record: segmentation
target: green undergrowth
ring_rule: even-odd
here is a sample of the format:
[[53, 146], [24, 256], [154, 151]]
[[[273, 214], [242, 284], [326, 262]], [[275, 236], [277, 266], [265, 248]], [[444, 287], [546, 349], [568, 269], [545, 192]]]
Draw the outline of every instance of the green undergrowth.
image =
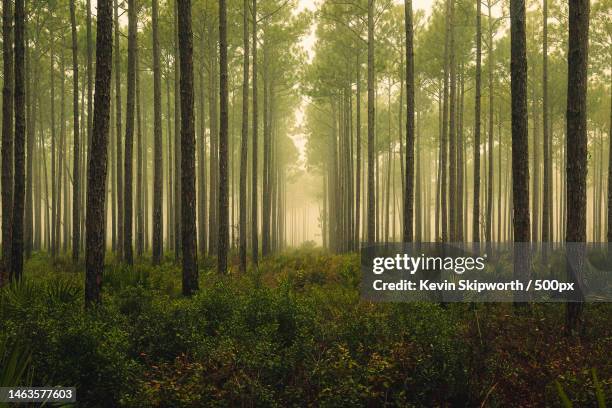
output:
[[199, 292], [191, 298], [182, 298], [180, 268], [170, 255], [160, 267], [151, 267], [147, 261], [138, 261], [131, 269], [110, 260], [104, 274], [102, 305], [90, 311], [83, 310], [83, 267], [73, 266], [68, 257], [53, 260], [38, 253], [27, 264], [23, 283], [5, 287], [0, 291], [0, 362], [22, 359], [29, 367], [19, 371], [12, 362], [12, 371], [26, 375], [30, 384], [76, 386], [79, 406], [181, 407], [185, 406], [338, 407], [371, 406], [564, 406], [558, 390], [576, 406], [594, 406], [611, 395], [609, 305], [587, 305], [585, 333], [579, 338], [566, 337], [562, 332], [563, 305], [536, 305], [525, 313], [515, 314], [511, 305], [435, 304], [431, 303], [373, 304], [359, 299], [359, 255], [331, 255], [315, 249], [292, 250], [262, 261], [258, 267], [240, 275], [235, 264], [228, 276], [217, 276], [210, 260], [201, 263]]

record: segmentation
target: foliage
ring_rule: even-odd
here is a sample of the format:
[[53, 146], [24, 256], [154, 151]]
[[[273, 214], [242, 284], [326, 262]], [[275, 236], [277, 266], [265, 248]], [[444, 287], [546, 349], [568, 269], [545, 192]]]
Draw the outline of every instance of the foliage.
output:
[[[588, 309], [591, 326], [578, 345], [570, 339], [560, 339], [557, 330], [564, 315], [556, 304], [535, 308], [532, 314], [511, 317], [504, 305], [474, 307], [464, 304], [442, 306], [429, 303], [395, 304], [373, 304], [359, 299], [359, 261], [357, 255], [331, 255], [312, 248], [287, 252], [264, 260], [258, 269], [243, 275], [218, 276], [203, 269], [199, 292], [191, 298], [180, 297], [180, 269], [170, 262], [155, 268], [137, 262], [133, 272], [109, 264], [106, 271], [102, 306], [86, 313], [83, 308], [81, 275], [54, 269], [30, 270], [41, 261], [36, 257], [26, 265], [26, 279], [21, 285], [3, 288], [0, 297], [0, 331], [6, 344], [21, 344], [31, 357], [32, 384], [76, 386], [81, 406], [328, 406], [479, 406], [483, 400], [494, 406], [557, 404], [559, 399], [554, 383], [557, 379], [572, 402], [581, 407], [610, 395], [610, 364], [606, 357], [611, 335], [604, 322], [609, 306]], [[594, 367], [602, 379], [593, 374]]]

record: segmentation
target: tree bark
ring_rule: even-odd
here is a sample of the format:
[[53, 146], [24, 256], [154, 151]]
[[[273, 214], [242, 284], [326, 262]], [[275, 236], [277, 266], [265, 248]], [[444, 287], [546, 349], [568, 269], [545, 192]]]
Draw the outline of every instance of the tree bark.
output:
[[88, 182], [86, 232], [86, 267], [85, 290], [85, 303], [87, 307], [100, 302], [102, 275], [104, 265], [105, 243], [105, 218], [104, 214], [106, 194], [105, 190], [107, 167], [107, 151], [109, 127], [112, 60], [112, 31], [113, 21], [111, 0], [98, 0], [97, 5], [96, 67], [95, 100], [91, 152], [90, 158], [88, 162]]
[[181, 144], [182, 140], [181, 131], [181, 102], [179, 97], [180, 91], [180, 63], [176, 63], [180, 60], [179, 51], [180, 46], [178, 43], [180, 40], [179, 36], [178, 17], [178, 0], [174, 0], [174, 7], [175, 12], [174, 23], [174, 67], [174, 133], [175, 137], [174, 152], [174, 159], [175, 165], [174, 172], [175, 176], [174, 189], [174, 205], [177, 210], [174, 214], [174, 243], [175, 259], [178, 260], [181, 254], [181, 217], [182, 211], [180, 211], [182, 198], [180, 193], [182, 176], [181, 165]]
[[120, 46], [120, 38], [118, 14], [118, 7], [117, 0], [114, 0], [114, 42], [115, 52], [114, 56], [115, 70], [115, 101], [116, 151], [116, 172], [117, 210], [117, 250], [119, 259], [123, 260], [124, 205], [123, 176], [122, 165], [123, 167], [122, 140], [121, 139], [122, 127], [121, 88]]
[[481, 1], [477, 1], [476, 18], [476, 62], [475, 85], [475, 105], [474, 144], [474, 155], [473, 160], [474, 164], [473, 181], [473, 200], [472, 223], [472, 242], [477, 243], [480, 241], [480, 148], [481, 142], [480, 138], [481, 130], [481, 71], [482, 49], [481, 14]]
[[374, 152], [375, 126], [374, 118], [375, 112], [374, 82], [375, 80], [374, 53], [374, 0], [368, 0], [367, 24], [368, 34], [367, 84], [367, 100], [368, 144], [368, 167], [367, 182], [368, 186], [367, 191], [367, 243], [371, 245], [375, 243], [376, 237], [375, 184], [374, 176], [375, 158]]
[[544, 173], [543, 192], [542, 215], [542, 242], [549, 242], [551, 238], [551, 206], [552, 202], [551, 183], [552, 167], [550, 143], [549, 122], [548, 93], [548, 28], [547, 24], [548, 18], [548, 0], [543, 0], [543, 46], [542, 53], [543, 57], [542, 64], [542, 86], [543, 102], [542, 106], [543, 130], [543, 155]]
[[202, 67], [200, 70], [200, 131], [199, 156], [198, 160], [199, 164], [199, 186], [198, 209], [198, 242], [200, 254], [204, 258], [206, 254], [207, 244], [206, 240], [207, 236], [206, 201], [206, 141], [205, 118], [205, 86], [204, 71]]
[[25, 84], [26, 80], [25, 69], [25, 0], [15, 0], [14, 51], [14, 116], [15, 120], [14, 159], [14, 190], [12, 215], [13, 221], [12, 240], [11, 281], [21, 281], [23, 270], [23, 256], [24, 244], [23, 240], [24, 224], [25, 171], [25, 134], [26, 130], [25, 115]]
[[144, 143], [143, 139], [142, 106], [140, 80], [140, 65], [138, 47], [135, 52], [135, 79], [137, 135], [137, 157], [136, 194], [136, 245], [138, 258], [142, 256], [144, 252], [145, 230], [145, 219], [144, 212], [146, 209], [146, 184], [143, 185], [143, 172], [146, 173], [146, 149], [143, 153]]
[[196, 254], [195, 165], [195, 140], [193, 90], [193, 44], [192, 31], [191, 0], [177, 0], [178, 20], [180, 65], [181, 117], [181, 197], [182, 266], [183, 278], [182, 292], [186, 296], [192, 295], [194, 291], [198, 290], [198, 272]]
[[36, 115], [36, 109], [33, 94], [38, 92], [38, 70], [36, 75], [32, 75], [32, 52], [28, 50], [25, 57], [26, 73], [26, 102], [27, 108], [26, 129], [27, 133], [26, 146], [26, 181], [24, 230], [24, 249], [26, 258], [29, 259], [33, 250], [34, 236], [33, 212], [34, 180], [33, 169], [35, 137]]
[[72, 205], [73, 209], [72, 214], [72, 256], [73, 262], [78, 263], [80, 246], [80, 207], [79, 203], [80, 195], [80, 159], [79, 106], [78, 63], [77, 33], [75, 4], [75, 0], [70, 0], [70, 7], [71, 28], [72, 48], [73, 76], [73, 172]]
[[[490, 252], [492, 239], [492, 214], [493, 192], [493, 104], [494, 100], [493, 87], [494, 46], [493, 45], [493, 34], [492, 1], [488, 0], [488, 35], [489, 49], [488, 76], [489, 110], [487, 123], [488, 127], [487, 169], [486, 215], [485, 232], [485, 237], [487, 252]], [[520, 63], [512, 59], [511, 65]], [[514, 45], [521, 40], [515, 39]], [[527, 135], [527, 129], [525, 129], [523, 134]], [[526, 121], [527, 115], [526, 110], [524, 116]], [[526, 68], [526, 56], [524, 63]], [[525, 145], [528, 145], [528, 141], [525, 141]], [[528, 207], [525, 211], [529, 212]], [[514, 97], [511, 102], [514, 103]], [[515, 123], [513, 120], [513, 129]], [[514, 130], [513, 132], [513, 141], [514, 139]], [[528, 158], [528, 149], [526, 153]], [[520, 82], [522, 79], [517, 78]]]
[[249, 51], [248, 0], [243, 0], [243, 58], [242, 111], [241, 134], [240, 166], [239, 207], [239, 247], [240, 271], [244, 273], [247, 267], [247, 203], [246, 199], [247, 187], [248, 142], [248, 116], [249, 94]]
[[228, 90], [227, 21], [227, 5], [226, 0], [219, 0], [219, 40], [220, 90], [219, 94], [220, 98], [220, 121], [219, 144], [219, 181], [218, 224], [218, 273], [222, 274], [226, 274], [228, 270], [227, 260], [229, 247], [229, 196], [228, 173]]
[[133, 148], [135, 113], [135, 92], [137, 36], [137, 16], [135, 0], [128, 0], [128, 47], [127, 80], [126, 119], [125, 142], [124, 171], [124, 219], [123, 224], [124, 228], [123, 235], [123, 259], [129, 265], [133, 265], [133, 247], [132, 242], [133, 238], [132, 234], [133, 220], [132, 214], [133, 202], [132, 192], [133, 178]]
[[405, 159], [406, 179], [404, 183], [405, 187], [403, 211], [403, 242], [412, 242], [413, 238], [414, 200], [414, 144], [415, 140], [414, 127], [414, 113], [415, 109], [414, 92], [414, 62], [413, 39], [412, 6], [412, 0], [405, 0], [405, 15], [406, 67], [406, 92], [407, 108], [406, 131], [406, 150]]
[[[587, 87], [589, 11], [589, 0], [576, 0], [569, 3], [569, 29], [568, 48], [567, 107], [566, 114], [567, 136], [566, 146], [567, 150], [566, 178], [567, 200], [567, 218], [566, 243], [582, 243], [586, 242], [587, 140]], [[581, 273], [581, 268], [585, 266], [584, 250], [581, 246], [575, 250], [576, 262], [573, 266], [568, 264], [567, 270], [569, 282], [574, 282], [577, 288], [572, 295], [571, 302], [567, 302], [566, 317], [566, 326], [569, 331], [575, 331], [581, 329], [583, 321], [583, 285]]]
[[[527, 60], [526, 53], [525, 4], [524, 0], [511, 0], [510, 6], [511, 20], [511, 111], [512, 133], [512, 169], [513, 191], [513, 211], [514, 241], [518, 243], [528, 243], [530, 239], [529, 192], [528, 137], [527, 98]], [[529, 262], [521, 245], [515, 247], [514, 273], [516, 278], [525, 278], [529, 271]], [[524, 296], [516, 300], [524, 300]], [[492, 196], [487, 199], [491, 202]]]
[[457, 233], [456, 231], [458, 214], [457, 213], [457, 153], [458, 147], [456, 137], [456, 86], [457, 82], [456, 77], [454, 26], [454, 0], [449, 0], [449, 58], [448, 62], [449, 66], [449, 79], [450, 83], [449, 104], [449, 125], [448, 130], [449, 152], [449, 237], [451, 242], [455, 242]]
[[257, 0], [252, 0], [252, 65], [252, 79], [253, 83], [252, 88], [252, 113], [253, 117], [252, 122], [252, 185], [251, 192], [252, 196], [251, 213], [251, 228], [252, 234], [251, 238], [252, 254], [252, 260], [255, 266], [257, 266], [259, 253], [258, 242], [258, 185], [257, 181], [258, 167], [258, 107], [257, 103], [258, 98], [257, 81], [258, 83], [257, 52]]
[[13, 220], [12, 216], [13, 200], [13, 118], [14, 98], [13, 87], [14, 83], [13, 31], [13, 0], [3, 0], [3, 81], [2, 148], [2, 254], [3, 272], [0, 276], [0, 285], [3, 280], [2, 275], [8, 276], [11, 270], [12, 242], [12, 236]]
[[161, 79], [160, 56], [159, 33], [159, 0], [152, 0], [152, 25], [153, 59], [154, 126], [154, 174], [152, 224], [153, 225], [152, 248], [152, 261], [154, 265], [159, 265], [161, 261], [163, 250], [163, 221], [162, 217], [163, 191], [162, 187], [163, 179], [162, 136], [162, 125], [161, 116], [162, 112], [161, 103]]

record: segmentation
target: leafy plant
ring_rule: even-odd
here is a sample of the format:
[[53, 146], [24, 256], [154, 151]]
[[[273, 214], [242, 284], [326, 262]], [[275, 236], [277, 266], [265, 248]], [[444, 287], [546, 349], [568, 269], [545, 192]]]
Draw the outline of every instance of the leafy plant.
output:
[[[31, 350], [22, 344], [6, 339], [0, 339], [0, 387], [25, 386], [31, 384], [31, 377], [29, 374], [29, 370], [31, 363]], [[8, 403], [0, 403], [0, 408], [9, 407]]]

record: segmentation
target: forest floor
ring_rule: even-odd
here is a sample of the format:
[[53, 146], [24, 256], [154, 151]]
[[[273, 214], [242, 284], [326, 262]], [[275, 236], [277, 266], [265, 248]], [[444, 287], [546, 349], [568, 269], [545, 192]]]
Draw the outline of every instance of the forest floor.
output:
[[162, 407], [197, 406], [330, 406], [560, 406], [566, 397], [577, 406], [597, 406], [598, 399], [610, 399], [612, 386], [610, 304], [586, 304], [584, 333], [576, 338], [563, 334], [564, 304], [541, 304], [515, 311], [511, 304], [436, 304], [430, 303], [372, 304], [359, 298], [359, 255], [330, 255], [314, 248], [290, 251], [263, 261], [258, 270], [242, 275], [218, 276], [210, 264], [200, 265], [200, 291], [191, 298], [182, 298], [180, 268], [169, 258], [162, 266], [153, 268], [143, 260], [131, 269], [110, 263], [104, 275], [102, 305], [91, 312], [83, 311], [83, 269], [75, 269], [66, 257], [53, 260], [39, 253], [27, 262], [24, 282], [18, 286], [7, 286], [0, 291], [0, 363], [7, 364], [17, 353], [31, 358], [20, 384], [76, 386], [78, 406], [158, 406]]

